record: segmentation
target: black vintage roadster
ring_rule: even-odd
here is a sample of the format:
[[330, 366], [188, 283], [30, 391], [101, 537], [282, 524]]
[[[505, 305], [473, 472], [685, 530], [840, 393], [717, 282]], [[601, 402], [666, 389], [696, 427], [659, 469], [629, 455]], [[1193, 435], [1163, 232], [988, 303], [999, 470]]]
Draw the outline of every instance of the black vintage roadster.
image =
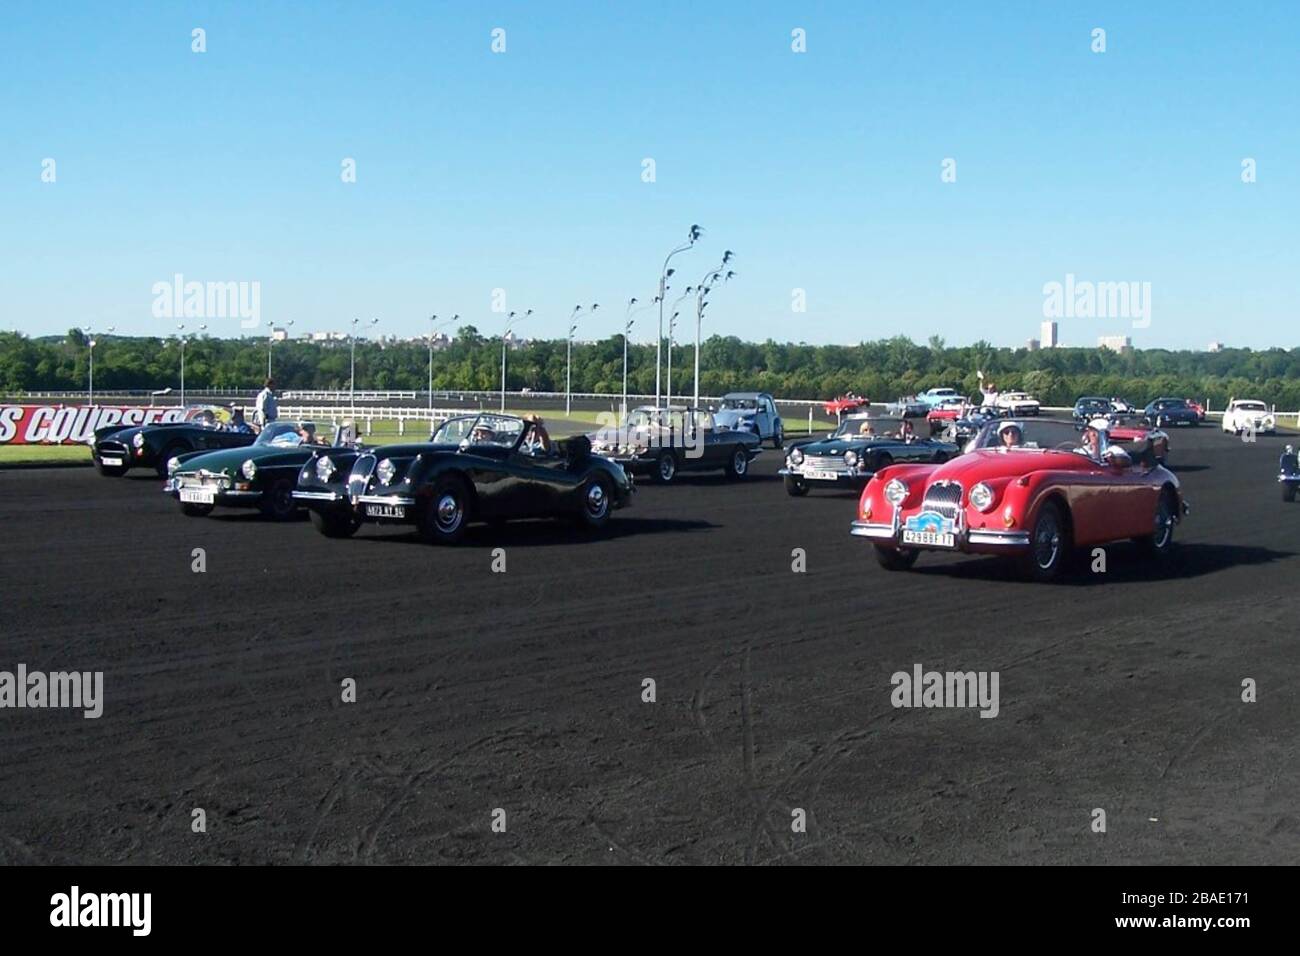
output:
[[196, 407], [190, 410], [185, 421], [128, 427], [110, 426], [96, 430], [92, 450], [92, 457], [100, 475], [119, 478], [132, 468], [150, 468], [161, 477], [167, 477], [167, 464], [170, 459], [192, 452], [245, 447], [251, 445], [258, 435], [249, 428], [233, 428], [221, 420], [225, 409]]
[[507, 415], [484, 413], [452, 418], [441, 425], [427, 443], [388, 445], [365, 451], [345, 448], [322, 449], [302, 467], [293, 498], [308, 508], [317, 531], [329, 537], [348, 537], [366, 522], [413, 524], [428, 542], [452, 544], [461, 540], [470, 521], [497, 523], [512, 519], [568, 516], [592, 530], [604, 527], [613, 511], [629, 504], [634, 485], [619, 465], [591, 454], [589, 441], [583, 436], [553, 444], [535, 424]]
[[699, 408], [679, 406], [643, 406], [633, 410], [621, 425], [603, 428], [590, 436], [592, 450], [621, 465], [629, 473], [649, 475], [656, 483], [669, 484], [680, 471], [721, 471], [733, 480], [747, 475], [750, 462], [761, 453], [759, 435], [751, 430], [718, 427], [711, 412]]

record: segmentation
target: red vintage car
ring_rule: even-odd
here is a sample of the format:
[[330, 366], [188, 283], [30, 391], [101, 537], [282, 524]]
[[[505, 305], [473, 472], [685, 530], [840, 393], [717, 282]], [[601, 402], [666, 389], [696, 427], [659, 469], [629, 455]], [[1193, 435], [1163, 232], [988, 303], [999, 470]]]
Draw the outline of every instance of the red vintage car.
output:
[[838, 418], [842, 415], [860, 408], [869, 406], [870, 402], [867, 398], [854, 395], [850, 393], [828, 401], [824, 403], [824, 408], [827, 414]]
[[949, 424], [963, 418], [968, 407], [968, 400], [964, 397], [958, 397], [951, 399], [946, 399], [927, 413], [926, 417], [931, 437], [943, 431]]
[[1174, 529], [1188, 511], [1177, 476], [1146, 455], [1134, 457], [1102, 436], [1090, 446], [1091, 429], [1082, 432], [1071, 422], [1037, 420], [993, 420], [983, 427], [969, 452], [942, 464], [893, 465], [878, 472], [863, 490], [851, 533], [871, 540], [880, 564], [888, 570], [908, 570], [923, 550], [1014, 556], [1029, 579], [1049, 581], [1062, 573], [1071, 550], [1133, 538], [1149, 554], [1164, 556], [1172, 549]]
[[1158, 465], [1166, 465], [1169, 453], [1169, 434], [1162, 429], [1151, 426], [1142, 414], [1132, 413], [1112, 412], [1108, 417], [1108, 435], [1111, 442], [1149, 447]]
[[1187, 402], [1188, 406], [1196, 412], [1198, 420], [1203, 422], [1206, 418], [1206, 412], [1204, 406], [1200, 403], [1188, 398]]

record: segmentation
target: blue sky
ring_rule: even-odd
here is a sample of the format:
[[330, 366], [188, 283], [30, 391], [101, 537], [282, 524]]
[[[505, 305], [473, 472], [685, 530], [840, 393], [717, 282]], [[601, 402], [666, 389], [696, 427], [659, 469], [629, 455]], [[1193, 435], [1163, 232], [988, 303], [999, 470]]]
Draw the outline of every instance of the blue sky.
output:
[[[138, 334], [171, 332], [176, 324], [151, 315], [153, 284], [181, 272], [188, 280], [260, 282], [262, 319], [295, 320], [294, 331], [345, 328], [352, 316], [379, 317], [381, 332], [417, 335], [432, 311], [499, 332], [491, 290], [505, 289], [507, 308], [536, 312], [521, 334], [563, 336], [572, 305], [600, 301], [603, 318], [580, 327], [581, 338], [615, 333], [628, 297], [650, 298], [663, 256], [696, 221], [707, 230], [698, 248], [678, 258], [684, 287], [734, 249], [738, 278], [714, 295], [705, 333], [846, 344], [895, 334], [1018, 345], [1038, 333], [1046, 283], [1065, 279], [1151, 282], [1151, 326], [1135, 330], [1126, 318], [1062, 320], [1065, 344], [1094, 345], [1099, 334], [1130, 334], [1137, 346], [1201, 348], [1212, 339], [1255, 347], [1300, 345], [1300, 122], [1300, 8], [1296, 4], [870, 3], [210, 3], [56, 4], [6, 3], [0, 42], [0, 326], [42, 335], [89, 323]], [[191, 53], [192, 28], [207, 30], [207, 53]], [[209, 332], [240, 334], [235, 319], [209, 322]], [[1241, 183], [1241, 161], [1257, 161], [1257, 183]], [[807, 53], [791, 52], [792, 29], [806, 30]], [[956, 159], [957, 182], [940, 182], [943, 159]], [[357, 182], [340, 181], [341, 161], [355, 158]], [[1094, 27], [1106, 29], [1106, 53], [1090, 51]], [[506, 30], [506, 53], [490, 51], [493, 28]], [[56, 160], [57, 182], [41, 182], [43, 159]], [[793, 289], [805, 289], [807, 312], [792, 311]], [[642, 159], [654, 159], [656, 182], [642, 182]]]

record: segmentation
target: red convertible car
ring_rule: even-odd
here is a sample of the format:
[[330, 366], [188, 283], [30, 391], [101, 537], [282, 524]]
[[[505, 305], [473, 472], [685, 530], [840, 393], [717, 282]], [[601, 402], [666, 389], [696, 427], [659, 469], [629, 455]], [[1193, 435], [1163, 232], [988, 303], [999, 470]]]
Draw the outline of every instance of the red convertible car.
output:
[[1157, 463], [1161, 465], [1167, 465], [1169, 450], [1169, 434], [1162, 429], [1151, 426], [1141, 414], [1134, 413], [1113, 412], [1106, 416], [1109, 422], [1108, 437], [1111, 442], [1149, 447]]
[[1174, 528], [1188, 511], [1177, 477], [1147, 455], [1136, 457], [1109, 443], [1104, 420], [1079, 429], [1071, 422], [1036, 420], [993, 420], [983, 427], [968, 453], [942, 464], [893, 465], [878, 472], [863, 490], [851, 533], [872, 540], [880, 564], [888, 570], [908, 570], [923, 550], [1015, 556], [1027, 578], [1050, 581], [1061, 573], [1072, 550], [1132, 538], [1150, 554], [1165, 556], [1172, 548]]
[[838, 418], [844, 414], [869, 405], [869, 399], [849, 393], [843, 396], [824, 402], [824, 408], [827, 414]]

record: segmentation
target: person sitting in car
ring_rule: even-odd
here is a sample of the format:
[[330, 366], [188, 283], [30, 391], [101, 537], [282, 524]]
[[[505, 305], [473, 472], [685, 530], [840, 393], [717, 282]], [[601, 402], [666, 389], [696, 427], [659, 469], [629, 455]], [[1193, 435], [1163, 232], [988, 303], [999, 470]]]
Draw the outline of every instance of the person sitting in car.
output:
[[1083, 430], [1081, 447], [1075, 449], [1075, 453], [1084, 454], [1099, 463], [1108, 463], [1118, 465], [1131, 465], [1131, 457], [1121, 446], [1109, 444], [1109, 421], [1103, 417], [1092, 420]]
[[300, 438], [302, 444], [308, 444], [312, 445], [324, 443], [317, 440], [316, 426], [311, 423], [302, 423], [296, 430]]
[[909, 443], [914, 440], [914, 431], [912, 425], [905, 417], [900, 423], [897, 435], [898, 439], [906, 443]]
[[537, 414], [530, 414], [523, 417], [529, 428], [521, 447], [526, 454], [537, 456], [544, 456], [552, 453], [552, 445], [549, 434], [545, 427], [542, 419]]
[[859, 429], [859, 435], [863, 437], [873, 437], [875, 433], [871, 421], [863, 421]]
[[999, 446], [1005, 449], [1023, 446], [1023, 432], [1020, 425], [1015, 422], [1004, 422], [998, 429]]
[[478, 423], [473, 428], [470, 435], [470, 440], [472, 444], [482, 444], [495, 442], [496, 438], [496, 433], [491, 427], [483, 423]]
[[227, 430], [234, 433], [245, 434], [253, 434], [254, 430], [246, 420], [244, 411], [242, 407], [233, 406], [231, 412], [231, 420], [227, 426]]

